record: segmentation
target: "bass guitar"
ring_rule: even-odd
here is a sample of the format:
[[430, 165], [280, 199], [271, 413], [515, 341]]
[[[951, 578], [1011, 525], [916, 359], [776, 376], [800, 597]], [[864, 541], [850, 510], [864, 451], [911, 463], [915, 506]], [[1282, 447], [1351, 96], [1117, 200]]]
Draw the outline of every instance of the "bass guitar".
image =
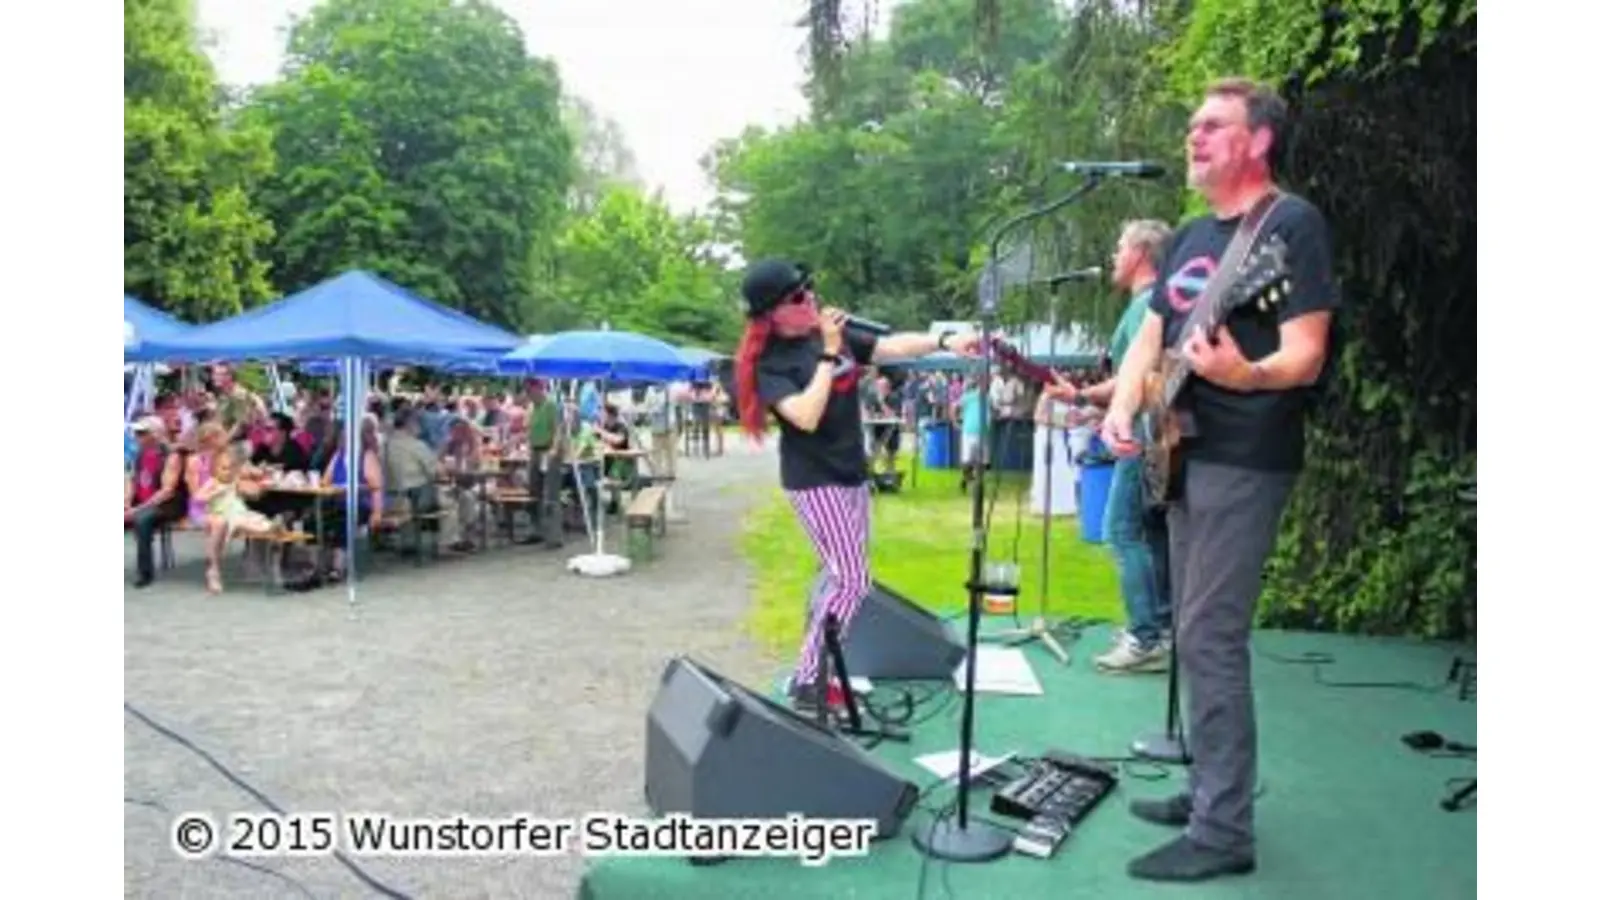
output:
[[1208, 341], [1214, 341], [1216, 333], [1234, 312], [1249, 308], [1265, 315], [1283, 302], [1292, 289], [1286, 245], [1280, 236], [1274, 236], [1246, 257], [1232, 283], [1226, 287], [1208, 309], [1196, 310], [1197, 316], [1185, 325], [1188, 332], [1172, 349], [1165, 349], [1156, 369], [1145, 379], [1142, 410], [1135, 425], [1142, 448], [1142, 475], [1147, 506], [1162, 509], [1181, 495], [1183, 460], [1180, 451], [1181, 439], [1196, 435], [1190, 416], [1178, 407], [1177, 402], [1193, 376], [1192, 366], [1182, 353], [1182, 347], [1196, 330]]

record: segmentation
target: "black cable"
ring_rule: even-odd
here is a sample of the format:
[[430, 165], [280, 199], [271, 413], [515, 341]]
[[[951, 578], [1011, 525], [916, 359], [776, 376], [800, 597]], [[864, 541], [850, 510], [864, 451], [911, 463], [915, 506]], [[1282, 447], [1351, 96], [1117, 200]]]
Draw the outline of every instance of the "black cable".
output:
[[[917, 891], [917, 900], [924, 900], [926, 890], [929, 868], [933, 858], [931, 853], [924, 852], [922, 862], [920, 867]], [[956, 805], [951, 802], [934, 814], [934, 820], [930, 830], [938, 827], [940, 823], [953, 816], [956, 810]]]
[[1322, 666], [1333, 665], [1336, 661], [1332, 654], [1314, 651], [1303, 653], [1297, 656], [1284, 656], [1266, 651], [1258, 651], [1265, 659], [1285, 665], [1305, 665], [1311, 667], [1314, 681], [1323, 686], [1337, 688], [1368, 688], [1410, 690], [1425, 693], [1440, 693], [1447, 689], [1450, 683], [1448, 680], [1437, 684], [1428, 685], [1413, 681], [1335, 681], [1325, 678], [1322, 673]]
[[[251, 796], [264, 807], [281, 816], [289, 815], [284, 810], [251, 785], [241, 779], [210, 754], [182, 735], [158, 723], [125, 701], [124, 706], [126, 712], [141, 721], [153, 730], [199, 756], [237, 787]], [[409, 896], [385, 885], [373, 877], [339, 850], [334, 849], [333, 856], [367, 886], [392, 900], [413, 900]]]
[[[294, 886], [299, 893], [312, 900], [319, 900], [302, 882], [284, 873], [271, 868], [227, 855], [212, 856], [212, 858], [280, 879]], [[159, 811], [172, 816], [171, 810], [160, 802], [152, 800], [125, 796], [125, 803], [141, 806]]]
[[1469, 806], [1475, 807], [1477, 788], [1477, 777], [1458, 776], [1446, 780], [1445, 785], [1446, 796], [1440, 803], [1441, 808], [1447, 812], [1457, 812]]

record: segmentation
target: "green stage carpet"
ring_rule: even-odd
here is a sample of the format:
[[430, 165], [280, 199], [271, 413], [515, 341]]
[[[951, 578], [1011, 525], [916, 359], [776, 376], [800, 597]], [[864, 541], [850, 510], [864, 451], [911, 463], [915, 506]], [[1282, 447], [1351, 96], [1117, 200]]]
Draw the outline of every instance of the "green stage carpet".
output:
[[[712, 867], [692, 867], [679, 857], [593, 857], [579, 895], [594, 900], [665, 898], [916, 898], [922, 875], [926, 899], [1093, 897], [1097, 900], [1144, 897], [1203, 898], [1471, 898], [1476, 892], [1476, 811], [1442, 812], [1447, 780], [1476, 774], [1472, 759], [1430, 759], [1400, 743], [1407, 732], [1429, 729], [1466, 744], [1476, 745], [1476, 704], [1459, 700], [1455, 684], [1435, 692], [1323, 686], [1312, 666], [1273, 662], [1267, 655], [1331, 654], [1335, 661], [1319, 668], [1327, 681], [1445, 683], [1453, 649], [1394, 641], [1264, 631], [1256, 635], [1254, 667], [1261, 752], [1257, 872], [1185, 887], [1138, 882], [1125, 875], [1126, 862], [1176, 833], [1135, 819], [1125, 811], [1130, 798], [1163, 796], [1177, 789], [1185, 773], [1179, 768], [1159, 780], [1140, 780], [1148, 765], [1125, 766], [1122, 782], [1048, 861], [1016, 854], [988, 864], [925, 863], [909, 837], [918, 821], [954, 798], [954, 788], [937, 788], [896, 838], [876, 842], [868, 855], [809, 868], [792, 859], [737, 859]], [[977, 750], [987, 755], [1036, 754], [1051, 746], [1087, 756], [1124, 756], [1130, 738], [1159, 728], [1164, 716], [1165, 675], [1105, 676], [1094, 673], [1091, 659], [1109, 640], [1104, 630], [1091, 630], [1073, 648], [1070, 668], [1035, 645], [1028, 654], [1046, 694], [1033, 697], [980, 696], [976, 718]], [[884, 743], [872, 752], [921, 785], [934, 777], [910, 761], [916, 755], [954, 749], [959, 736], [959, 703], [952, 703], [915, 730], [911, 744]], [[973, 809], [988, 816], [989, 790], [974, 791]]]

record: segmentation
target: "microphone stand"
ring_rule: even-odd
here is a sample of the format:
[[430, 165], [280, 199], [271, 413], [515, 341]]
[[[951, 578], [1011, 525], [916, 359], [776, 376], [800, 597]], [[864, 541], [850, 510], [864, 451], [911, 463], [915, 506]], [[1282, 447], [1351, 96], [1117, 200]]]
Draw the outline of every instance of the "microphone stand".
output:
[[[1038, 640], [1065, 666], [1070, 664], [1070, 657], [1055, 633], [1061, 625], [1051, 626], [1046, 617], [1050, 584], [1050, 551], [1053, 520], [1055, 427], [1047, 423], [1036, 423], [1034, 427], [1044, 429], [1045, 439], [1044, 449], [1043, 546], [1041, 566], [1039, 613], [1027, 627], [1011, 629], [995, 634], [994, 639], [1006, 642], [1006, 646], [1019, 647]], [[1058, 326], [1057, 309], [1060, 289], [1068, 279], [1051, 279], [1049, 283], [1052, 292], [1049, 320], [1051, 332], [1049, 343], [1049, 356], [1054, 359]]]
[[1172, 622], [1172, 646], [1169, 654], [1168, 691], [1165, 728], [1164, 732], [1144, 736], [1133, 741], [1129, 749], [1133, 756], [1152, 761], [1185, 766], [1193, 763], [1182, 728], [1180, 682], [1180, 665], [1176, 624], [1179, 618], [1178, 604], [1179, 599], [1171, 590], [1171, 561], [1169, 555], [1165, 511], [1153, 512], [1145, 511], [1146, 520], [1145, 524], [1146, 538], [1150, 537], [1150, 531], [1158, 527], [1150, 524], [1151, 517], [1159, 516], [1161, 520], [1156, 540], [1149, 541], [1156, 573], [1156, 589], [1166, 594]]
[[[1010, 850], [1013, 832], [969, 816], [972, 754], [980, 601], [988, 587], [982, 583], [986, 538], [984, 531], [984, 484], [988, 450], [987, 441], [979, 439], [977, 472], [972, 495], [972, 544], [966, 588], [968, 596], [968, 633], [957, 792], [957, 814], [954, 821], [944, 815], [936, 815], [913, 834], [913, 844], [927, 856], [953, 862], [988, 862], [1005, 856]], [[1082, 184], [1064, 197], [1011, 218], [997, 228], [990, 241], [989, 256], [979, 282], [981, 369], [978, 390], [989, 390], [994, 354], [989, 337], [1002, 293], [998, 263], [1001, 241], [1015, 228], [1048, 215], [1086, 195], [1103, 181], [1103, 174], [1091, 173]], [[978, 403], [979, 435], [988, 433], [988, 403]]]

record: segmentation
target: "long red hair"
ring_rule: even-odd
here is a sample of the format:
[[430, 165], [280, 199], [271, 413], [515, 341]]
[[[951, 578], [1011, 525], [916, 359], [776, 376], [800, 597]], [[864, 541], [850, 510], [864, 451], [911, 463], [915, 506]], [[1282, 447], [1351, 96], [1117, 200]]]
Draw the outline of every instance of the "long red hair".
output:
[[745, 433], [759, 444], [763, 440], [767, 424], [766, 411], [760, 400], [757, 384], [756, 367], [771, 335], [772, 325], [769, 317], [764, 315], [749, 322], [746, 327], [736, 354], [735, 369], [738, 408], [741, 425]]

